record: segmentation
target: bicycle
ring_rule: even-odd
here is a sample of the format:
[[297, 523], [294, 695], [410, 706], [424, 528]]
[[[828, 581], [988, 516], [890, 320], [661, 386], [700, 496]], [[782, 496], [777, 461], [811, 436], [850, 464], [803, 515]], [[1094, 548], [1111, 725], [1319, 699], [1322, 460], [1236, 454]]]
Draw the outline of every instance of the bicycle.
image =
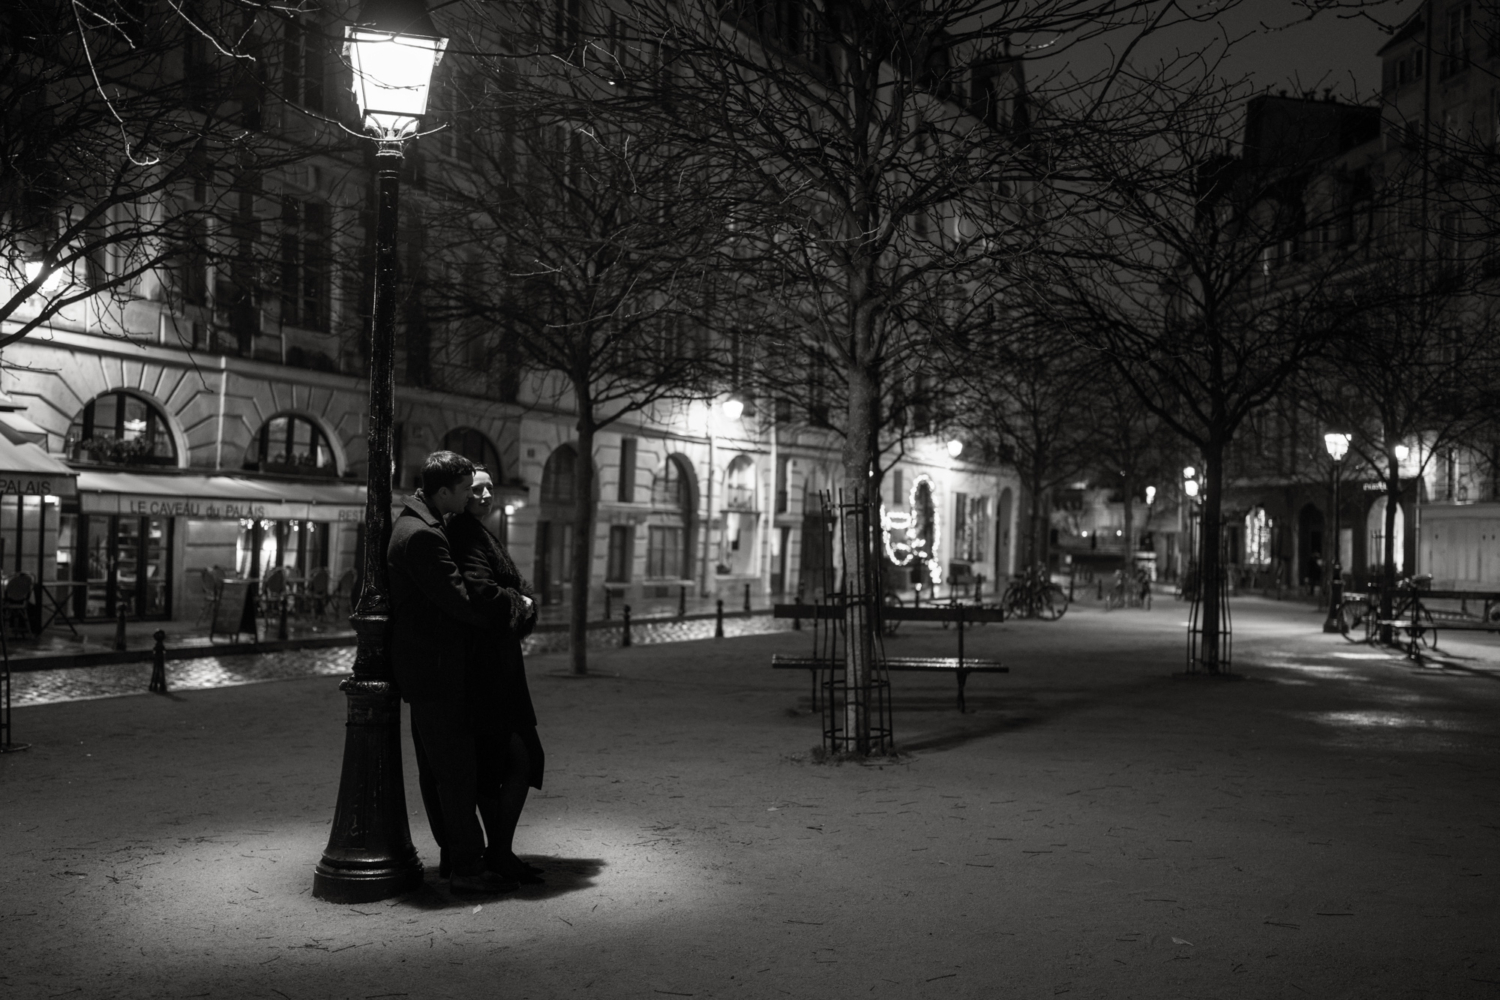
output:
[[1043, 620], [1054, 621], [1061, 618], [1067, 609], [1067, 597], [1062, 588], [1051, 580], [1049, 573], [1041, 567], [1033, 567], [1025, 570], [1013, 580], [1002, 596], [1001, 607], [1008, 616], [1039, 618]]
[[1150, 610], [1152, 598], [1149, 579], [1143, 573], [1138, 571], [1130, 587], [1127, 587], [1122, 571], [1115, 571], [1116, 583], [1105, 599], [1104, 610], [1109, 611], [1118, 608], [1139, 608]]

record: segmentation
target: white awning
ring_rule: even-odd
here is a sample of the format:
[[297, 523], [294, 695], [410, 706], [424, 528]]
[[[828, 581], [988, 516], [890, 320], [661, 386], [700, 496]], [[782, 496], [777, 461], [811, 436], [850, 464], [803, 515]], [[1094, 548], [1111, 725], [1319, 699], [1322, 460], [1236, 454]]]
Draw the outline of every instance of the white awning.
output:
[[256, 519], [290, 519], [336, 522], [360, 522], [364, 519], [366, 487], [346, 482], [295, 482], [250, 477], [193, 473], [184, 474], [83, 470], [77, 473], [80, 508], [83, 513], [221, 520]]
[[61, 460], [52, 456], [36, 443], [14, 441], [0, 434], [0, 495], [72, 496], [75, 492], [76, 473]]

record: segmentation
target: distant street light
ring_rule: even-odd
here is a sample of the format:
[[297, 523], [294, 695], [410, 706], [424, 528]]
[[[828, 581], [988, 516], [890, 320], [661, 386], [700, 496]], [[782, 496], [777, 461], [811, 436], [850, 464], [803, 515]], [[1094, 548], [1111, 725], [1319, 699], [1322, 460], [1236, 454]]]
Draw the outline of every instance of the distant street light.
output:
[[64, 269], [55, 267], [48, 271], [45, 259], [40, 253], [26, 260], [24, 264], [24, 273], [28, 284], [35, 281], [46, 272], [44, 277], [39, 286], [38, 291], [45, 294], [56, 290], [66, 275]]
[[1199, 491], [1199, 485], [1196, 480], [1190, 479], [1184, 482], [1184, 490], [1189, 498], [1197, 498]]
[[416, 134], [427, 105], [432, 73], [446, 46], [421, 0], [367, 0], [346, 33], [346, 50], [353, 73], [353, 92], [366, 129], [377, 142], [374, 293], [370, 358], [370, 410], [367, 455], [367, 501], [364, 524], [363, 585], [350, 621], [359, 638], [353, 676], [340, 684], [348, 699], [346, 739], [338, 797], [328, 845], [314, 873], [313, 896], [336, 903], [372, 902], [419, 888], [423, 869], [411, 841], [406, 811], [400, 740], [400, 700], [392, 678], [387, 639], [389, 620], [386, 551], [391, 530], [392, 433], [394, 405], [394, 358], [399, 178], [405, 140]]
[[947, 441], [947, 450], [951, 457], [956, 459], [961, 455], [964, 449], [964, 445], [962, 441], [955, 439]]
[[1334, 525], [1332, 545], [1332, 579], [1330, 587], [1329, 612], [1323, 626], [1323, 632], [1342, 632], [1338, 618], [1341, 613], [1342, 591], [1340, 504], [1339, 495], [1341, 463], [1348, 451], [1351, 437], [1348, 433], [1330, 432], [1324, 435], [1326, 449], [1333, 461], [1333, 503]]
[[1157, 493], [1157, 487], [1149, 485], [1145, 489], [1145, 497], [1148, 508], [1154, 503], [1154, 500]]
[[1393, 453], [1398, 462], [1405, 462], [1408, 458], [1410, 454], [1410, 449], [1407, 445], [1397, 443], [1393, 449]]
[[740, 419], [744, 411], [744, 403], [739, 398], [731, 397], [724, 401], [723, 406], [723, 411], [726, 417], [732, 421]]

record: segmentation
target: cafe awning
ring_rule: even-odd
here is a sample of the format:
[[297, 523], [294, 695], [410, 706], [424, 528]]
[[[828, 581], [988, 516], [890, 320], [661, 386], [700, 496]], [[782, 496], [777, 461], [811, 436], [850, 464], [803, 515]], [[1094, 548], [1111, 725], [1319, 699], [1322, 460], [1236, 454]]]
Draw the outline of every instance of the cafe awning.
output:
[[76, 473], [63, 462], [49, 454], [39, 445], [26, 441], [19, 442], [0, 434], [0, 495], [72, 496], [75, 492]]
[[351, 483], [282, 481], [242, 476], [195, 473], [183, 474], [82, 470], [77, 473], [77, 489], [82, 513], [222, 520], [255, 519], [361, 522], [365, 512], [365, 486]]

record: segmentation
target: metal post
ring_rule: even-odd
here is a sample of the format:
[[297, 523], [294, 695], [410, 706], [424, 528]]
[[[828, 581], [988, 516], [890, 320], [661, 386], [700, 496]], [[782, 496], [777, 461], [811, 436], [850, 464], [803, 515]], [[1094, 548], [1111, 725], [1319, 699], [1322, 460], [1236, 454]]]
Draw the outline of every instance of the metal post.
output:
[[286, 594], [284, 592], [280, 599], [278, 634], [278, 640], [285, 641], [289, 638], [288, 627], [288, 602]]
[[623, 647], [628, 647], [632, 645], [631, 627], [631, 608], [629, 604], [624, 604], [622, 612], [623, 627], [621, 645]]
[[603, 618], [607, 620], [611, 619], [611, 592], [609, 588], [605, 586], [604, 593], [604, 603]]
[[120, 602], [117, 606], [116, 628], [114, 642], [114, 650], [123, 651], [127, 650], [126, 629], [126, 615], [124, 603]]
[[679, 596], [679, 600], [678, 617], [685, 617], [687, 612], [687, 587], [684, 585], [680, 587]]
[[722, 599], [716, 599], [716, 613], [715, 638], [724, 638], [724, 627], [723, 622], [724, 608]]
[[397, 224], [401, 141], [382, 141], [378, 150], [375, 281], [369, 376], [370, 392], [363, 580], [357, 606], [349, 621], [358, 635], [354, 674], [339, 685], [349, 699], [346, 738], [339, 791], [329, 842], [314, 874], [313, 895], [337, 903], [370, 902], [414, 890], [422, 884], [422, 868], [411, 840], [407, 817], [400, 742], [400, 701], [392, 676], [387, 639], [389, 622], [386, 552], [391, 528], [391, 494], [394, 342], [397, 260]]
[[751, 588], [749, 583], [744, 584], [744, 606], [743, 610], [747, 612], [751, 611]]
[[167, 693], [168, 689], [165, 671], [165, 640], [166, 634], [164, 630], [158, 629], [153, 634], [154, 643], [153, 650], [153, 668], [148, 690], [153, 693]]
[[1336, 633], [1341, 631], [1339, 619], [1341, 611], [1343, 585], [1342, 581], [1339, 496], [1340, 492], [1340, 473], [1341, 461], [1335, 460], [1333, 464], [1333, 516], [1334, 529], [1332, 539], [1332, 577], [1329, 594], [1329, 611], [1323, 626], [1324, 633]]

